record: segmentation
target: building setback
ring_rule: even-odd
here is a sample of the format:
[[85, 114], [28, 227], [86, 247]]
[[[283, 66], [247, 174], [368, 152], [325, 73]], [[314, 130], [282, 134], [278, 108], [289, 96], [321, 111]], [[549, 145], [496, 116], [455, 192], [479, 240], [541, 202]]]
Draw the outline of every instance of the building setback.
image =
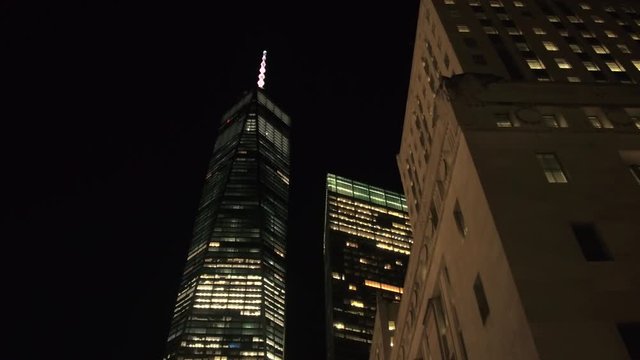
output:
[[392, 302], [399, 302], [411, 243], [411, 231], [406, 210], [406, 202], [403, 195], [331, 174], [327, 174], [324, 248], [327, 333], [327, 358], [333, 360], [348, 360], [368, 359], [375, 317], [377, 296]]
[[285, 313], [285, 267], [290, 158], [289, 151], [289, 135], [290, 119], [258, 88], [247, 94], [222, 117], [219, 132], [207, 173], [185, 268], [177, 299], [167, 345], [166, 359], [284, 359]]
[[521, 359], [640, 359], [640, 202], [640, 8], [636, 1], [572, 1], [524, 0], [518, 1], [422, 0], [420, 6], [407, 104], [398, 164], [407, 199], [414, 238], [390, 356], [373, 359]]

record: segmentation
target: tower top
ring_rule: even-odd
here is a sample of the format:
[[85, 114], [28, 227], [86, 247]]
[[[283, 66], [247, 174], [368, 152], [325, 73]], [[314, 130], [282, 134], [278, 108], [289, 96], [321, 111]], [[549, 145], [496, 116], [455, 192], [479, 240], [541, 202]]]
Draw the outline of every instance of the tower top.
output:
[[257, 83], [259, 88], [263, 89], [265, 84], [266, 62], [266, 56], [267, 52], [265, 49], [262, 54], [262, 60], [260, 66], [259, 74], [258, 77], [258, 81]]

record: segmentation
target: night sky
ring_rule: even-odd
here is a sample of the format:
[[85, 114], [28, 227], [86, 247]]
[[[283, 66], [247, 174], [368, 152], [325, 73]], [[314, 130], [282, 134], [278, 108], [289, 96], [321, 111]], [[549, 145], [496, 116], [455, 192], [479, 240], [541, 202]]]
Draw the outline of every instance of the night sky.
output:
[[72, 3], [25, 4], [16, 0], [0, 4], [0, 160], [2, 177], [0, 231], [2, 250], [3, 333], [8, 333], [1, 357], [9, 359], [161, 359], [208, 160], [214, 145], [219, 118], [247, 90], [255, 86], [261, 50], [268, 49], [266, 92], [293, 120], [287, 292], [287, 359], [322, 359], [324, 355], [322, 248], [325, 174], [330, 172], [400, 192], [401, 186], [394, 155], [398, 152], [407, 91], [419, 0], [384, 2], [211, 2], [207, 5], [160, 1], [79, 1]]

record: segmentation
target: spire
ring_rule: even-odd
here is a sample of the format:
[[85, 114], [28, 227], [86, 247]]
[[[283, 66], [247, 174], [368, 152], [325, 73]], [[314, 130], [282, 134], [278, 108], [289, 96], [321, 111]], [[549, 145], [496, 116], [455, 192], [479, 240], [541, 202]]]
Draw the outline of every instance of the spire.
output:
[[259, 79], [257, 83], [259, 88], [263, 89], [265, 84], [266, 63], [266, 56], [267, 52], [265, 49], [262, 54], [262, 61], [260, 65], [260, 68], [258, 78]]

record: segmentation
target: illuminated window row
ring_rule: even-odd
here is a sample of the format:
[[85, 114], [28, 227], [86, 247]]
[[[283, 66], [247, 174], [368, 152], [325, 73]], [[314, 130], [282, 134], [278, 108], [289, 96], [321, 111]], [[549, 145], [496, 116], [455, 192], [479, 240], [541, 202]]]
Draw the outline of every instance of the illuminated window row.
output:
[[214, 303], [247, 304], [259, 304], [263, 302], [260, 300], [250, 300], [238, 299], [216, 298], [204, 298], [196, 297], [195, 300], [196, 303]]
[[404, 288], [395, 286], [388, 284], [378, 282], [366, 279], [365, 281], [365, 285], [371, 287], [389, 291], [401, 294], [403, 293], [403, 289]]
[[208, 304], [197, 304], [193, 306], [195, 307], [193, 308], [209, 309], [226, 309], [247, 310], [260, 310], [260, 307], [256, 306], [246, 305], [248, 306], [240, 305], [229, 304], [225, 305], [213, 304], [212, 305]]
[[381, 249], [389, 250], [395, 252], [402, 253], [400, 254], [410, 255], [410, 251], [409, 251], [395, 247], [384, 244], [376, 244], [376, 247], [383, 248]]
[[329, 191], [337, 192], [341, 194], [351, 196], [365, 201], [369, 201], [377, 204], [394, 208], [406, 211], [406, 201], [402, 195], [394, 193], [378, 188], [337, 176], [328, 173], [327, 180], [327, 184]]
[[348, 224], [341, 222], [335, 222], [331, 221], [331, 229], [336, 230], [350, 234], [388, 244], [390, 244], [409, 249], [411, 247], [411, 243], [410, 239], [392, 235], [390, 236], [385, 236], [386, 234], [379, 234], [379, 232], [374, 233], [367, 229]]
[[[409, 238], [410, 234], [406, 231], [401, 231], [395, 228], [383, 227], [379, 225], [371, 223], [359, 221], [349, 217], [332, 213], [328, 213], [331, 218], [337, 218], [344, 221], [349, 222], [356, 225], [352, 225], [359, 228], [358, 225], [371, 229], [371, 232], [380, 235], [394, 238], [399, 239]], [[329, 220], [334, 223], [345, 224], [342, 222], [333, 220]], [[400, 235], [401, 237], [394, 236], [394, 234]]]
[[408, 215], [404, 213], [400, 213], [396, 211], [373, 205], [364, 203], [341, 197], [336, 197], [337, 201], [360, 207], [365, 209], [377, 211], [381, 213], [386, 213], [402, 218], [408, 219]]

